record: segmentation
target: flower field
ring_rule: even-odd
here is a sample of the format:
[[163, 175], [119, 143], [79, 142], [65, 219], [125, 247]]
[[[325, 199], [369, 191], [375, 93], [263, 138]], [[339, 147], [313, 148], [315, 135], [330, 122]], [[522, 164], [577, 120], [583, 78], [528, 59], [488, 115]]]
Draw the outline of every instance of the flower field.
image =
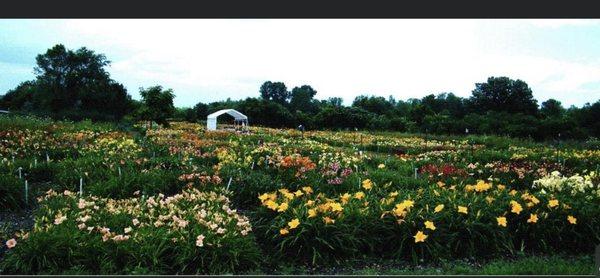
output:
[[406, 261], [412, 264], [431, 263], [460, 258], [494, 259], [519, 254], [591, 254], [600, 240], [600, 153], [597, 142], [552, 144], [483, 136], [453, 137], [384, 133], [312, 131], [308, 132], [252, 127], [250, 133], [206, 132], [200, 124], [175, 122], [168, 128], [145, 129], [145, 124], [127, 128], [103, 124], [60, 122], [27, 117], [0, 118], [0, 208], [5, 214], [32, 208], [33, 226], [0, 234], [0, 274], [50, 274], [73, 273], [96, 274], [207, 274], [242, 273], [283, 263], [313, 266], [339, 265], [351, 260], [385, 259]]

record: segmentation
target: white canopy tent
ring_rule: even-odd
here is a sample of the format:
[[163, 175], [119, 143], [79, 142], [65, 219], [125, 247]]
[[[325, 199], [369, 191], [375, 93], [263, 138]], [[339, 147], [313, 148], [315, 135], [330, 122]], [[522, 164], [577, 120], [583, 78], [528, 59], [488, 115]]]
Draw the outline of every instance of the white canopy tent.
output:
[[231, 115], [234, 119], [234, 123], [240, 123], [243, 127], [247, 127], [248, 123], [248, 117], [245, 115], [236, 110], [232, 109], [224, 109], [213, 113], [207, 116], [207, 129], [208, 131], [217, 129], [217, 119], [220, 115], [225, 114]]

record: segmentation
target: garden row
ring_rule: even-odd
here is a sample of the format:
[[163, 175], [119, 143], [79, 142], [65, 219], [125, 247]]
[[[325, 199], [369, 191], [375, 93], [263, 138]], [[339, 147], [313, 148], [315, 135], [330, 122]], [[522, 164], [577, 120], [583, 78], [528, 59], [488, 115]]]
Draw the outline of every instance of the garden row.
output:
[[253, 127], [249, 135], [205, 131], [197, 124], [173, 123], [171, 128], [146, 129], [138, 126], [126, 130], [107, 125], [61, 122], [30, 118], [0, 119], [0, 208], [15, 211], [27, 207], [34, 207], [35, 226], [1, 239], [0, 273], [88, 273], [93, 274], [172, 273], [240, 273], [280, 262], [316, 265], [332, 265], [349, 259], [382, 258], [406, 260], [415, 264], [459, 257], [492, 258], [521, 252], [548, 253], [563, 252], [592, 254], [594, 244], [600, 243], [600, 192], [597, 168], [600, 161], [600, 151], [582, 146], [555, 146], [483, 137], [457, 138], [427, 138], [402, 134], [373, 134], [345, 132], [304, 132]]

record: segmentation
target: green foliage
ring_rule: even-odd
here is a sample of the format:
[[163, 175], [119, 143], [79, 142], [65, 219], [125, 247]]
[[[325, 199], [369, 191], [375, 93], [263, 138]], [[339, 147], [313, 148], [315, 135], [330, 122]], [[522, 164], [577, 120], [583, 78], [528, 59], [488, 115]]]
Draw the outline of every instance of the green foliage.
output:
[[11, 175], [0, 175], [0, 210], [17, 210], [26, 207], [25, 194], [24, 181], [17, 178]]
[[283, 82], [275, 82], [267, 81], [261, 85], [260, 90], [260, 95], [263, 100], [273, 101], [274, 102], [283, 105], [285, 105], [290, 97], [290, 93], [287, 90], [287, 88]]
[[161, 125], [168, 126], [167, 118], [170, 118], [175, 112], [175, 108], [173, 104], [174, 95], [172, 89], [163, 90], [162, 86], [157, 85], [146, 89], [140, 87], [140, 94], [142, 97], [142, 105], [137, 112], [141, 119], [149, 121], [154, 121]]
[[125, 87], [121, 84], [111, 79], [108, 73], [105, 69], [110, 63], [103, 54], [97, 54], [93, 51], [83, 47], [75, 51], [66, 49], [63, 45], [59, 44], [36, 57], [36, 80], [24, 82], [14, 89], [9, 91], [0, 101], [8, 108], [41, 115], [50, 116], [56, 119], [67, 119], [78, 120], [87, 119], [107, 121], [118, 121], [131, 111], [131, 96], [127, 94]]
[[[164, 274], [168, 273], [185, 274], [217, 274], [234, 273], [255, 268], [260, 260], [260, 252], [251, 235], [238, 235], [247, 231], [246, 220], [229, 211], [227, 199], [214, 193], [202, 193], [198, 191], [187, 191], [168, 200], [169, 205], [164, 205], [165, 200], [164, 196], [153, 196], [149, 199], [156, 202], [134, 199], [118, 200], [91, 198], [80, 199], [72, 194], [58, 194], [50, 192], [44, 198], [37, 213], [35, 227], [26, 238], [18, 239], [18, 247], [8, 251], [5, 258], [0, 262], [0, 269], [3, 274], [25, 273], [32, 274], [61, 274], [73, 272], [113, 274], [150, 273]], [[205, 216], [209, 221], [217, 214], [226, 218], [223, 223], [219, 222], [225, 230], [225, 234], [221, 235], [210, 229], [208, 225], [198, 224], [196, 206], [201, 207], [209, 213]], [[171, 216], [177, 214], [181, 219], [173, 219], [174, 224], [170, 226]], [[165, 221], [165, 225], [156, 225], [154, 221]], [[204, 239], [198, 243], [197, 235], [203, 235]], [[111, 211], [115, 207], [119, 207], [118, 211]], [[180, 225], [182, 220], [187, 225]]]

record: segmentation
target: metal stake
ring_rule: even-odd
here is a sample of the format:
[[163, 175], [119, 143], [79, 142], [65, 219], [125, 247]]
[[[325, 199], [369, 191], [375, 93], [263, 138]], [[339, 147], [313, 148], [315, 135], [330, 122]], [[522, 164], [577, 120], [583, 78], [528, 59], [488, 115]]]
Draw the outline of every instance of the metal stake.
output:
[[28, 182], [29, 181], [25, 180], [25, 202], [28, 203]]

